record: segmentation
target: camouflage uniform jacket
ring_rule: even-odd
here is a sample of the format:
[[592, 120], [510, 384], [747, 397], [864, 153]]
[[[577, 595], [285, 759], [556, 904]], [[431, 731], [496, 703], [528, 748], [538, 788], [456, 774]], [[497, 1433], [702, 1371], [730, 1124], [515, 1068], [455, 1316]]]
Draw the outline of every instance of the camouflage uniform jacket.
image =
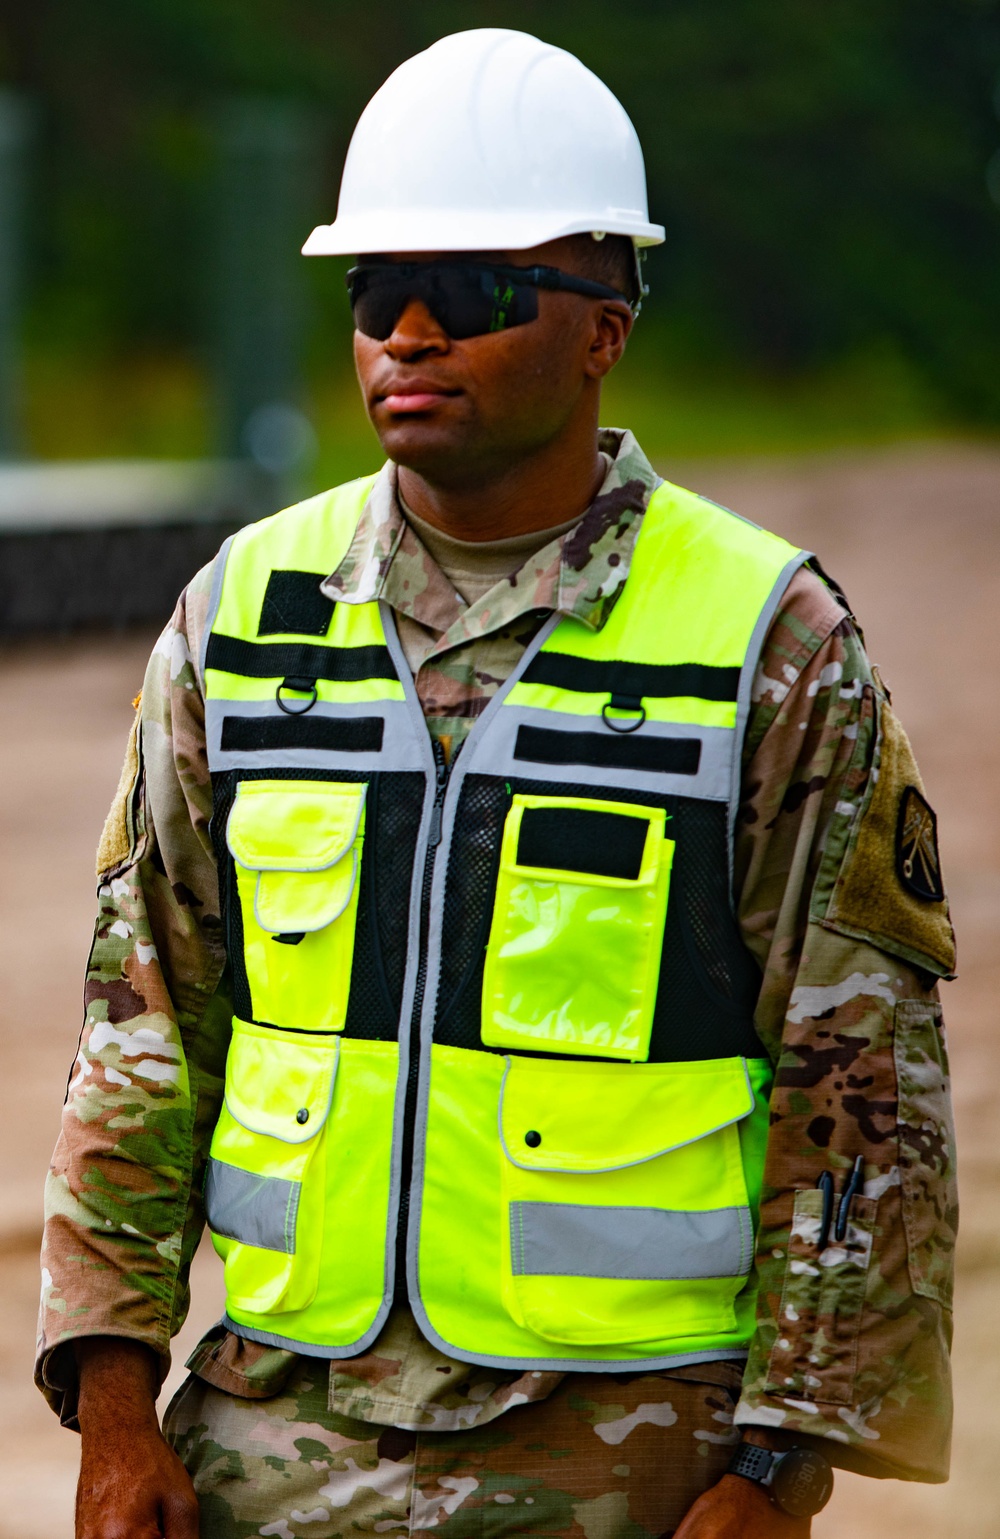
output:
[[[761, 1298], [736, 1421], [819, 1439], [834, 1461], [872, 1474], [938, 1481], [947, 1475], [950, 1414], [948, 1359], [956, 1194], [946, 1061], [935, 977], [951, 974], [955, 955], [946, 901], [911, 880], [920, 838], [926, 888], [937, 881], [936, 844], [910, 749], [848, 612], [828, 585], [805, 568], [792, 581], [762, 651], [745, 745], [735, 857], [735, 901], [743, 938], [762, 971], [756, 1026], [776, 1069], [756, 1264]], [[188, 1305], [187, 1271], [202, 1230], [201, 1176], [222, 1092], [232, 1013], [208, 824], [211, 810], [199, 658], [213, 567], [192, 581], [153, 652], [121, 781], [99, 849], [98, 915], [86, 986], [86, 1017], [48, 1184], [38, 1383], [66, 1423], [76, 1424], [75, 1336], [111, 1333], [148, 1342], [165, 1364]], [[620, 593], [655, 475], [630, 434], [607, 434], [601, 446], [612, 458], [603, 485], [585, 516], [471, 606], [458, 596], [401, 514], [391, 465], [377, 481], [347, 555], [324, 587], [343, 602], [383, 597], [392, 605], [431, 730], [451, 752], [553, 608], [599, 629]], [[505, 1372], [452, 1362], [422, 1340], [406, 1307], [399, 1305], [367, 1355], [330, 1365], [330, 1409], [373, 1423], [449, 1431], [476, 1425], [550, 1393], [563, 1375]], [[294, 1354], [257, 1346], [216, 1328], [196, 1351], [191, 1366], [217, 1386], [248, 1396], [275, 1394], [294, 1367]], [[844, 1236], [817, 1253], [824, 1171], [832, 1172], [839, 1196], [860, 1154], [863, 1172]], [[900, 808], [910, 799], [918, 830], [904, 849]]]

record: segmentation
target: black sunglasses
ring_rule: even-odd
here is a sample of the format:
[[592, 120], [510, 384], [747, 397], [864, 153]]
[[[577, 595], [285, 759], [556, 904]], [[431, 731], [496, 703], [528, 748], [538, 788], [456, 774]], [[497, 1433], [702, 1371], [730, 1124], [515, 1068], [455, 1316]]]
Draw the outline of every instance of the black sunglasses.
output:
[[416, 263], [365, 263], [354, 267], [345, 275], [356, 328], [371, 339], [387, 340], [410, 299], [420, 300], [452, 339], [461, 340], [526, 324], [538, 317], [538, 289], [561, 290], [596, 298], [629, 301], [616, 289], [545, 266], [523, 268], [468, 261], [443, 261]]

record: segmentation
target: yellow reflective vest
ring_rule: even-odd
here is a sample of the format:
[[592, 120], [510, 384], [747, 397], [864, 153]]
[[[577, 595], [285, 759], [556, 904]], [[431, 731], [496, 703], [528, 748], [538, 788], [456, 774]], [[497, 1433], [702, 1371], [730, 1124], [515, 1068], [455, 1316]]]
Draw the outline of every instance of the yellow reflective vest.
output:
[[752, 1025], [760, 974], [740, 940], [731, 900], [732, 827], [751, 686], [764, 635], [803, 552], [697, 496], [663, 482], [651, 497], [622, 594], [600, 632], [553, 615], [468, 737], [449, 774], [432, 746], [388, 606], [327, 600], [318, 586], [346, 552], [372, 482], [364, 479], [315, 498], [237, 533], [219, 559], [203, 662], [215, 842], [236, 1006], [225, 1091], [204, 1185], [208, 1221], [225, 1267], [228, 1325], [242, 1335], [332, 1359], [358, 1354], [373, 1341], [402, 1286], [428, 1339], [456, 1358], [518, 1368], [643, 1368], [740, 1355], [753, 1328], [752, 1259], [772, 1071]]

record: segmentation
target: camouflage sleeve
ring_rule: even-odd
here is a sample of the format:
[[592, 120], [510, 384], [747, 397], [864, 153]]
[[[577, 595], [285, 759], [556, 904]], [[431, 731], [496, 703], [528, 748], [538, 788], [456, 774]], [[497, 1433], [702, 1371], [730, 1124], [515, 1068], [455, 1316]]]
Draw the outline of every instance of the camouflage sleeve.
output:
[[225, 978], [216, 872], [208, 835], [211, 795], [205, 752], [203, 699], [196, 670], [197, 640], [204, 623], [211, 575], [209, 567], [186, 590], [150, 659], [122, 776], [98, 849], [97, 918], [85, 985], [85, 1016], [77, 1060], [72, 1069], [47, 1187], [37, 1383], [65, 1424], [76, 1425], [76, 1377], [72, 1339], [87, 1335], [121, 1335], [148, 1343], [160, 1356], [164, 1374], [169, 1364], [169, 1342], [188, 1310], [187, 1270], [202, 1228], [200, 1171], [220, 1101], [232, 1012]]
[[[801, 1442], [815, 1437], [834, 1463], [871, 1475], [930, 1481], [947, 1479], [951, 1414], [949, 1363], [952, 1262], [957, 1218], [948, 1068], [936, 980], [954, 973], [954, 941], [939, 868], [934, 820], [903, 728], [851, 622], [810, 574], [802, 573], [772, 631], [762, 662], [749, 735], [737, 852], [737, 893], [743, 935], [764, 969], [756, 1024], [776, 1067], [756, 1263], [760, 1282], [758, 1319], [736, 1420]], [[824, 1237], [824, 1172], [832, 1179], [833, 1227]], [[840, 1203], [856, 1168], [856, 1195], [841, 1216]]]

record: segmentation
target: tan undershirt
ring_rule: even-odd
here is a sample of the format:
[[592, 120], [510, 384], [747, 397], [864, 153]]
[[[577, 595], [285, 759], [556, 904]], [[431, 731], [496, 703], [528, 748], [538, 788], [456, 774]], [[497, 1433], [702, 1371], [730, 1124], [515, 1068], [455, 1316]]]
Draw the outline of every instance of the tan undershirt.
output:
[[555, 526], [504, 539], [483, 542], [461, 540], [443, 532], [418, 516], [400, 499], [405, 517], [442, 572], [446, 575], [461, 598], [470, 606], [497, 584], [513, 575], [533, 555], [574, 526], [581, 515]]

